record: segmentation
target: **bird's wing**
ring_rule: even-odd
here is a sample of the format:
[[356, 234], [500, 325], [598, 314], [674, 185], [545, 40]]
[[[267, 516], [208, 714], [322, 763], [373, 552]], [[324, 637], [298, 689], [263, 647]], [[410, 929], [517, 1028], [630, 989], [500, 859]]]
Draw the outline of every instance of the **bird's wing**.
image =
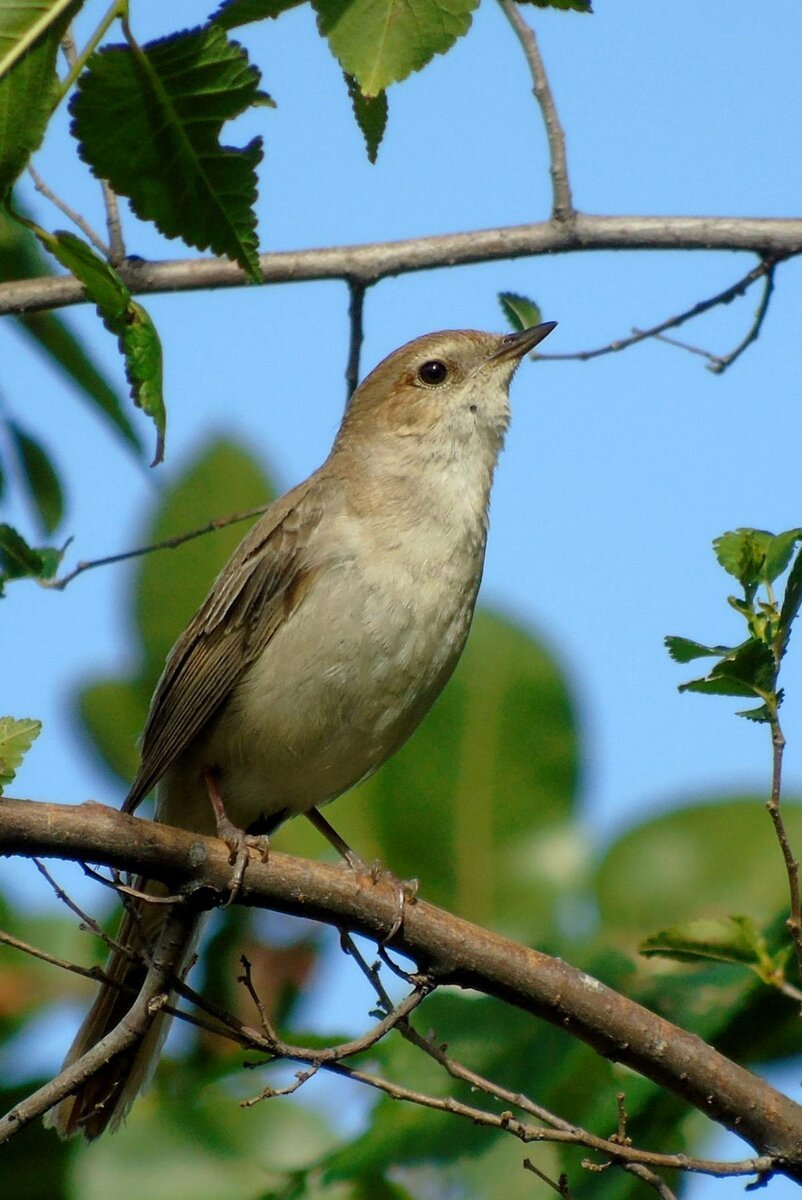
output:
[[153, 697], [142, 741], [141, 763], [122, 810], [131, 813], [199, 733], [228, 696], [245, 669], [252, 663], [302, 598], [314, 573], [304, 553], [308, 531], [321, 517], [319, 506], [309, 502], [308, 493], [316, 475], [275, 502], [251, 529], [218, 576], [206, 598], [171, 651]]

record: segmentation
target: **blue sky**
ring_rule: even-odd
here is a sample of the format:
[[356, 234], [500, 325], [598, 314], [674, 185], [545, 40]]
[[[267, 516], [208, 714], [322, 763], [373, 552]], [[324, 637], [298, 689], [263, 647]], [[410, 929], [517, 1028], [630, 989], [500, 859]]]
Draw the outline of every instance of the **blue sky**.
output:
[[[767, 790], [771, 756], [767, 730], [736, 720], [731, 701], [677, 695], [683, 674], [662, 649], [670, 631], [715, 642], [741, 638], [738, 621], [725, 605], [728, 583], [709, 549], [713, 536], [744, 524], [777, 531], [798, 525], [799, 302], [802, 264], [781, 267], [770, 313], [758, 343], [722, 378], [711, 375], [700, 358], [654, 342], [592, 363], [523, 364], [512, 389], [513, 422], [494, 492], [483, 600], [522, 619], [548, 640], [571, 678], [581, 714], [585, 751], [583, 798], [588, 825], [606, 839], [651, 811], [711, 794]], [[566, 132], [575, 203], [596, 213], [793, 216], [802, 193], [802, 99], [798, 71], [802, 9], [792, 0], [770, 5], [676, 2], [649, 6], [600, 0], [593, 18], [523, 8], [537, 29]], [[241, 31], [279, 108], [255, 110], [226, 131], [226, 140], [238, 144], [260, 131], [266, 142], [259, 205], [262, 249], [292, 249], [476, 229], [543, 219], [550, 204], [545, 139], [518, 44], [498, 8], [486, 2], [455, 50], [391, 91], [389, 128], [375, 168], [368, 163], [340, 76], [305, 7], [257, 29]], [[134, 546], [155, 490], [215, 430], [233, 433], [261, 456], [283, 486], [299, 481], [325, 457], [344, 402], [347, 302], [344, 286], [330, 282], [147, 299], [165, 345], [169, 424], [167, 462], [157, 475], [143, 471], [12, 328], [0, 327], [0, 400], [45, 440], [67, 475], [76, 558], [92, 557]], [[428, 272], [382, 283], [368, 295], [363, 370], [412, 336], [446, 326], [504, 329], [496, 292], [523, 291], [560, 325], [543, 350], [592, 348], [682, 310], [745, 275], [755, 259], [730, 253], [592, 253]], [[49, 800], [118, 802], [106, 778], [83, 753], [67, 701], [79, 680], [125, 664], [124, 571], [84, 575], [62, 595], [16, 584], [4, 602], [5, 711], [42, 718], [45, 730], [22, 770], [14, 794]], [[47, 182], [100, 226], [99, 190], [73, 154], [63, 116], [37, 163]], [[687, 339], [724, 353], [737, 343], [752, 319], [757, 292], [684, 329]], [[799, 657], [793, 645], [786, 668], [787, 789], [802, 794]], [[133, 28], [140, 41], [198, 21], [205, 10], [183, 2], [134, 6]], [[76, 308], [67, 317], [123, 388], [115, 344], [89, 311]], [[186, 252], [127, 218], [128, 251], [150, 257], [181, 257]], [[37, 198], [36, 212], [52, 229], [65, 221]], [[735, 1182], [715, 1185], [716, 1196], [735, 1194]], [[7, 507], [5, 519], [26, 521], [19, 508]]]

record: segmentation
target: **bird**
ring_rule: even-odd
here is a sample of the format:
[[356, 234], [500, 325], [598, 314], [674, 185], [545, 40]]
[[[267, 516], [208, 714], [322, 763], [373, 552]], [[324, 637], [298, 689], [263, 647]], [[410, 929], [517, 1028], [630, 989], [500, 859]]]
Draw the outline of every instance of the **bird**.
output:
[[[384, 358], [351, 395], [329, 456], [319, 469], [272, 504], [245, 535], [169, 654], [153, 697], [141, 742], [141, 764], [122, 808], [129, 813], [156, 788], [155, 820], [203, 835], [222, 836], [244, 866], [253, 837], [266, 837], [290, 816], [305, 814], [357, 869], [362, 865], [318, 809], [372, 774], [407, 740], [450, 678], [466, 643], [483, 570], [491, 483], [510, 419], [509, 385], [519, 364], [556, 326], [546, 321], [513, 334], [451, 329], [418, 337]], [[63, 1137], [81, 1133], [88, 1141], [119, 1126], [155, 1068], [170, 1017], [161, 1011], [135, 1046], [111, 1060], [50, 1111], [46, 1122]], [[74, 1064], [123, 1019], [147, 977], [149, 954], [158, 937], [168, 906], [139, 899], [128, 906], [99, 991], [64, 1062]], [[188, 919], [174, 970], [180, 974], [193, 957], [203, 913]], [[167, 892], [163, 885], [145, 880], [137, 885], [156, 899]]]

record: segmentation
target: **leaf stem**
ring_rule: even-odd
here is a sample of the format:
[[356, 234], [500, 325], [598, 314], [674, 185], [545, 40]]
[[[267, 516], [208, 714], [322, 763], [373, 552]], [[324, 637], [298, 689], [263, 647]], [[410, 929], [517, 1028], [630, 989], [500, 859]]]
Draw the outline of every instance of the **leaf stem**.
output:
[[786, 924], [793, 944], [800, 977], [802, 977], [802, 906], [800, 902], [799, 863], [792, 850], [781, 810], [781, 791], [783, 758], [786, 741], [777, 715], [776, 702], [771, 706], [772, 714], [770, 722], [773, 752], [772, 783], [770, 798], [766, 806], [773, 823], [782, 854], [788, 879], [790, 903], [790, 914]]
[[75, 81], [83, 69], [87, 61], [114, 21], [119, 17], [123, 17], [127, 10], [127, 0], [114, 0], [104, 15], [81, 52], [71, 60], [69, 72], [59, 87], [53, 106], [54, 111], [71, 89]]

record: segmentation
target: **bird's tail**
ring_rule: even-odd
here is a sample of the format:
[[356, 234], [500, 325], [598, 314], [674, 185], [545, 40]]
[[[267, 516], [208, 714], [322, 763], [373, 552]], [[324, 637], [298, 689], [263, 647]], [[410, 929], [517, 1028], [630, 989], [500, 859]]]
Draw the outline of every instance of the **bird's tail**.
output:
[[[156, 983], [156, 972], [162, 979], [179, 976], [189, 967], [205, 914], [156, 902], [136, 901], [125, 913], [117, 939], [117, 945], [106, 964], [104, 981], [66, 1056], [62, 1070], [73, 1065], [130, 1016], [137, 999], [145, 995], [149, 982]], [[44, 1123], [65, 1138], [79, 1133], [91, 1141], [107, 1129], [114, 1131], [124, 1119], [138, 1093], [150, 1082], [169, 1026], [170, 1015], [158, 1010], [151, 1020], [142, 1021], [142, 1033], [125, 1050], [110, 1057], [69, 1095], [48, 1113]], [[165, 892], [163, 886], [149, 882], [144, 887], [155, 897]], [[170, 945], [165, 954], [164, 939], [170, 922]], [[155, 988], [162, 996], [171, 989], [168, 985]]]

